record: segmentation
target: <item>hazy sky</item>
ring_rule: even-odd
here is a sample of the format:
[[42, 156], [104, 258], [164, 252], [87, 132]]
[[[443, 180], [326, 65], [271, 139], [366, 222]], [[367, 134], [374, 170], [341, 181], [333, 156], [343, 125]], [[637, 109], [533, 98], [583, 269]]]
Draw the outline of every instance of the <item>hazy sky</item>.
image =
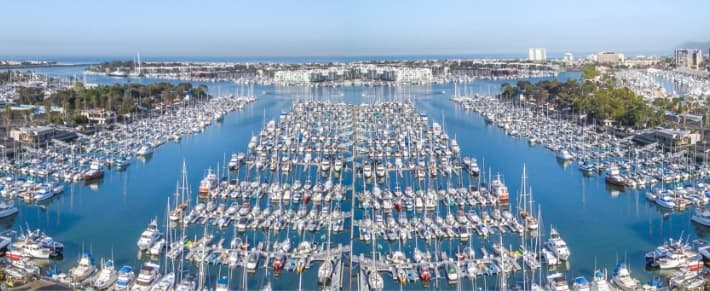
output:
[[2, 2], [2, 28], [0, 32], [0, 55], [61, 56], [133, 56], [138, 49], [143, 55], [154, 56], [328, 56], [414, 54], [458, 54], [503, 53], [526, 54], [528, 47], [545, 47], [550, 52], [590, 52], [602, 50], [635, 51], [670, 51], [674, 46], [689, 40], [710, 41], [710, 0], [659, 1], [609, 0], [577, 1], [572, 0], [410, 1], [331, 0], [253, 1], [184, 1], [142, 0], [102, 1], [90, 0], [52, 1], [17, 0]]

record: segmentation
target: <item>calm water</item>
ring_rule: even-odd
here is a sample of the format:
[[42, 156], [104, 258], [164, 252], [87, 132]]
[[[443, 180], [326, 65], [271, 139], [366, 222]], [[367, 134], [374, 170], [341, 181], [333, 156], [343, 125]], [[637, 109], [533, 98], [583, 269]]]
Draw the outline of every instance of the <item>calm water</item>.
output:
[[[351, 103], [372, 102], [379, 98], [406, 97], [416, 100], [418, 110], [428, 112], [430, 119], [443, 123], [448, 134], [457, 137], [464, 155], [475, 157], [495, 174], [500, 171], [512, 194], [518, 192], [523, 163], [528, 167], [529, 184], [533, 189], [535, 201], [541, 206], [544, 227], [556, 226], [572, 251], [571, 263], [566, 273], [568, 281], [579, 275], [591, 277], [595, 265], [611, 270], [617, 261], [626, 259], [632, 268], [632, 274], [645, 281], [656, 275], [644, 271], [643, 254], [672, 236], [706, 237], [709, 230], [694, 226], [689, 219], [689, 213], [663, 213], [654, 204], [646, 202], [641, 191], [614, 192], [607, 188], [602, 177], [583, 177], [574, 165], [561, 165], [554, 155], [541, 147], [529, 147], [526, 140], [509, 137], [495, 126], [487, 126], [478, 114], [465, 112], [447, 99], [453, 92], [453, 85], [435, 85], [415, 88], [370, 88], [358, 87], [327, 89], [278, 88], [271, 86], [255, 86], [256, 101], [243, 111], [229, 114], [222, 123], [213, 125], [200, 134], [184, 137], [181, 143], [168, 143], [157, 150], [146, 163], [135, 159], [125, 172], [109, 172], [98, 189], [74, 184], [62, 195], [42, 205], [27, 205], [21, 202], [20, 214], [9, 220], [0, 222], [4, 228], [39, 227], [66, 244], [64, 260], [50, 262], [65, 270], [73, 265], [82, 250], [91, 250], [96, 258], [114, 256], [116, 264], [140, 265], [135, 241], [152, 217], [163, 217], [167, 197], [173, 193], [180, 176], [180, 168], [183, 158], [188, 164], [190, 185], [195, 189], [207, 168], [223, 164], [232, 152], [244, 151], [252, 133], [258, 133], [266, 121], [277, 117], [281, 111], [289, 109], [295, 96], [303, 97], [312, 96]], [[274, 289], [293, 289], [299, 278], [291, 273], [285, 272], [272, 282]], [[478, 81], [467, 86], [482, 93], [495, 92], [503, 81]], [[42, 71], [58, 76], [80, 75], [82, 68], [50, 68]], [[227, 83], [209, 84], [213, 94], [218, 86], [223, 93], [235, 90], [233, 85]], [[89, 82], [110, 83], [124, 80], [89, 75]], [[249, 287], [256, 288], [263, 283], [261, 276], [249, 277]], [[400, 288], [389, 277], [385, 276], [386, 288]], [[356, 244], [356, 252], [369, 252], [371, 246]], [[232, 286], [236, 288], [242, 271], [235, 273]], [[579, 74], [562, 74], [559, 79], [578, 78]], [[315, 278], [316, 267], [310, 269], [306, 278]], [[303, 282], [304, 287], [315, 288], [315, 282]], [[409, 284], [413, 288], [421, 288], [420, 284]], [[214, 266], [213, 273], [221, 272]], [[512, 248], [518, 248], [511, 239]], [[335, 242], [349, 243], [346, 239]]]

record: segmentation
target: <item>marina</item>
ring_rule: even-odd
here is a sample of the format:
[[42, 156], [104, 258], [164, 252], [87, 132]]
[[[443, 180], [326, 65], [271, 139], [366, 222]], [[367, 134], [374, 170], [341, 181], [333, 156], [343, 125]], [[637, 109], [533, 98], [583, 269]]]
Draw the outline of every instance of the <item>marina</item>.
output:
[[[57, 271], [53, 279], [62, 284], [95, 285], [121, 278], [126, 286], [136, 287], [142, 269], [162, 275], [146, 281], [157, 286], [181, 283], [187, 287], [202, 285], [235, 289], [288, 286], [297, 281], [301, 288], [434, 288], [518, 286], [525, 289], [556, 285], [615, 284], [628, 269], [640, 287], [652, 278], [663, 278], [670, 284], [674, 275], [646, 268], [644, 252], [664, 243], [656, 236], [641, 249], [625, 240], [611, 250], [589, 253], [576, 251], [589, 246], [578, 238], [588, 236], [559, 218], [559, 212], [548, 207], [570, 199], [590, 208], [588, 200], [609, 199], [628, 201], [620, 206], [634, 205], [644, 223], [672, 238], [689, 229], [702, 231], [702, 223], [691, 223], [695, 205], [702, 205], [700, 184], [688, 184], [682, 197], [690, 211], [664, 211], [655, 200], [646, 200], [653, 185], [618, 188], [607, 182], [606, 175], [586, 175], [557, 157], [562, 147], [597, 139], [596, 145], [615, 144], [614, 138], [589, 132], [580, 135], [583, 130], [561, 121], [540, 128], [563, 128], [560, 135], [534, 134], [558, 138], [539, 141], [556, 147], [530, 147], [529, 139], [519, 139], [509, 131], [535, 133], [510, 119], [508, 127], [487, 125], [487, 111], [498, 117], [512, 116], [531, 117], [488, 99], [475, 114], [463, 110], [441, 92], [457, 92], [453, 85], [412, 87], [405, 90], [373, 88], [312, 89], [305, 100], [295, 100], [292, 96], [303, 96], [303, 91], [273, 87], [257, 87], [260, 97], [236, 114], [225, 113], [222, 122], [211, 122], [197, 135], [184, 135], [178, 143], [166, 142], [145, 159], [140, 144], [134, 143], [126, 158], [133, 161], [126, 171], [106, 171], [107, 176], [99, 184], [65, 183], [65, 193], [40, 204], [16, 202], [20, 214], [35, 207], [65, 211], [74, 198], [125, 188], [133, 173], [145, 171], [156, 163], [171, 163], [173, 182], [165, 182], [158, 193], [133, 199], [152, 199], [154, 204], [136, 224], [131, 238], [115, 239], [127, 247], [118, 250], [98, 240], [78, 242], [59, 236], [68, 246], [61, 260], [49, 260]], [[241, 134], [209, 154], [211, 159], [194, 160], [175, 151], [228, 126], [239, 126]], [[566, 153], [578, 161], [593, 161], [607, 167], [616, 162], [624, 179], [636, 163], [598, 149], [598, 157], [570, 146]], [[549, 196], [559, 190], [539, 181], [539, 165], [560, 175], [574, 177], [577, 189], [562, 187], [583, 196]], [[94, 264], [93, 276], [73, 281], [70, 275], [86, 252], [88, 242]], [[469, 85], [468, 92], [491, 93], [501, 82], [481, 80]], [[515, 166], [500, 154], [501, 149], [521, 153]], [[662, 151], [649, 148], [639, 149], [647, 157], [665, 158]], [[676, 284], [695, 284], [700, 276], [675, 277]], [[156, 231], [147, 233], [147, 243], [136, 243], [153, 219]], [[701, 181], [701, 174], [685, 177], [678, 171], [679, 181]], [[312, 119], [295, 118], [301, 111], [316, 112]], [[462, 133], [471, 130], [487, 139], [474, 139]], [[126, 209], [133, 212], [135, 205], [121, 198]], [[229, 121], [248, 120], [249, 129]], [[39, 226], [51, 230], [62, 224], [44, 224]], [[619, 201], [608, 201], [598, 207], [611, 207]], [[180, 266], [190, 275], [178, 275]], [[539, 122], [556, 122], [540, 116]], [[646, 171], [659, 170], [644, 164]], [[584, 266], [599, 264], [593, 271]], [[624, 141], [618, 141], [618, 148], [624, 148]], [[625, 252], [638, 251], [635, 257]], [[164, 205], [171, 200], [170, 211]]]

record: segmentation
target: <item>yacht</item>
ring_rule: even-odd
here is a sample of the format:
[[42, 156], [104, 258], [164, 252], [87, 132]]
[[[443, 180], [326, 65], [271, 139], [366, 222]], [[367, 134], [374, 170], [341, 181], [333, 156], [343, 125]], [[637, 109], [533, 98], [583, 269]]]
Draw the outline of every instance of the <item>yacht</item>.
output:
[[194, 276], [191, 274], [189, 274], [183, 278], [180, 282], [175, 285], [175, 287], [174, 291], [195, 291], [197, 288], [197, 281], [196, 283]]
[[554, 273], [547, 276], [547, 279], [546, 290], [553, 291], [565, 291], [570, 290], [567, 282], [563, 274], [559, 273]]
[[50, 189], [46, 187], [40, 187], [34, 194], [33, 199], [36, 201], [43, 201], [50, 198], [54, 196], [54, 192]]
[[94, 280], [93, 285], [96, 289], [102, 290], [103, 289], [107, 289], [116, 282], [117, 278], [117, 274], [112, 260], [107, 260], [103, 263], [102, 268], [96, 276]]
[[131, 266], [124, 266], [119, 269], [117, 279], [113, 287], [113, 290], [129, 290], [133, 284], [134, 278], [135, 280], [135, 275], [133, 271]]
[[175, 278], [175, 274], [171, 272], [171, 273], [166, 274], [159, 279], [151, 288], [150, 291], [169, 291], [173, 289]]
[[0, 218], [3, 218], [8, 217], [17, 213], [19, 208], [15, 205], [13, 200], [5, 200], [0, 202]]
[[626, 186], [627, 182], [625, 178], [620, 174], [618, 167], [614, 166], [612, 166], [606, 174], [605, 179], [605, 181], [609, 184], [610, 184], [618, 186]]
[[375, 271], [371, 271], [368, 276], [368, 281], [370, 288], [370, 290], [383, 290], [384, 286], [384, 282], [383, 278], [379, 273]]
[[630, 272], [626, 264], [622, 262], [623, 263], [618, 263], [615, 269], [611, 280], [613, 284], [622, 290], [626, 291], [630, 291], [635, 290], [640, 286], [639, 281], [631, 277]]
[[561, 150], [557, 155], [557, 158], [563, 161], [566, 161], [574, 159], [574, 157], [569, 151], [565, 150]]
[[602, 272], [596, 269], [593, 280], [591, 283], [591, 288], [589, 288], [593, 291], [609, 291], [613, 290], [612, 285], [611, 287], [608, 281], [607, 282], [607, 277], [605, 272]]
[[573, 291], [590, 291], [591, 289], [591, 285], [589, 281], [584, 277], [582, 276], [578, 276], [580, 277], [575, 278], [572, 288]]
[[570, 255], [570, 252], [565, 241], [561, 237], [555, 228], [551, 228], [550, 235], [549, 239], [545, 243], [545, 247], [551, 251], [559, 260], [567, 261]]
[[95, 160], [91, 162], [90, 169], [83, 173], [82, 178], [83, 180], [87, 182], [103, 178], [104, 176], [104, 172], [101, 168], [101, 166], [97, 160]]
[[238, 168], [240, 161], [240, 159], [237, 153], [233, 153], [228, 163], [228, 167], [232, 170], [234, 170]]
[[696, 208], [695, 209], [693, 216], [692, 214], [691, 220], [699, 224], [710, 227], [710, 209], [698, 207]]
[[93, 257], [88, 253], [84, 253], [80, 258], [77, 266], [69, 270], [70, 277], [73, 282], [80, 282], [92, 275], [96, 271], [96, 267], [94, 263]]
[[133, 291], [146, 291], [150, 290], [151, 286], [159, 280], [160, 276], [159, 269], [159, 265], [151, 262], [146, 262], [141, 269], [135, 281], [135, 283], [131, 289]]
[[672, 209], [676, 207], [675, 199], [669, 195], [660, 195], [660, 194], [656, 196], [655, 203], [661, 207], [669, 209]]
[[157, 219], [153, 218], [146, 229], [142, 233], [140, 237], [137, 242], [137, 245], [140, 251], [143, 251], [148, 249], [156, 242], [160, 239], [162, 235], [158, 229]]
[[491, 182], [491, 192], [493, 193], [500, 203], [504, 203], [508, 202], [509, 198], [509, 194], [507, 186], [503, 183], [500, 177], [499, 173], [496, 177], [496, 179]]
[[209, 169], [206, 176], [201, 180], [199, 188], [199, 194], [204, 197], [213, 189], [217, 186], [218, 182], [218, 179], [215, 173], [210, 169]]
[[694, 252], [689, 250], [684, 250], [672, 253], [665, 257], [661, 258], [657, 260], [658, 265], [661, 270], [682, 268], [686, 268], [692, 271], [697, 271], [703, 267], [703, 262], [701, 257]]
[[148, 145], [143, 145], [137, 150], [136, 151], [136, 155], [145, 157], [146, 156], [151, 155], [153, 152], [152, 148]]
[[446, 265], [446, 275], [449, 282], [454, 282], [458, 281], [458, 271], [456, 266], [455, 263], [451, 262]]
[[320, 266], [318, 270], [318, 280], [319, 284], [325, 284], [330, 280], [333, 270], [333, 265], [332, 261], [328, 260], [325, 260]]

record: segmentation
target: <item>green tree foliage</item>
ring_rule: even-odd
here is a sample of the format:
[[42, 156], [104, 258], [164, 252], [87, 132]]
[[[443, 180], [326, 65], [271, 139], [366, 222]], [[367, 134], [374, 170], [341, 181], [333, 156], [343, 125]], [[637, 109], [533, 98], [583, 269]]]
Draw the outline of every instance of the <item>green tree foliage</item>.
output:
[[118, 84], [107, 86], [99, 86], [92, 88], [86, 88], [82, 85], [78, 85], [70, 89], [60, 91], [52, 95], [48, 100], [49, 104], [62, 107], [67, 112], [72, 112], [89, 108], [103, 108], [117, 111], [121, 113], [126, 113], [133, 112], [140, 107], [145, 108], [150, 108], [159, 103], [170, 104], [182, 100], [185, 95], [199, 96], [203, 97], [206, 96], [207, 88], [203, 84], [194, 89], [190, 83], [180, 83], [175, 85], [163, 82], [145, 85], [141, 84]]
[[595, 65], [591, 64], [587, 64], [583, 66], [582, 71], [582, 78], [586, 80], [593, 79], [599, 74], [597, 73]]
[[[508, 84], [502, 84], [501, 98], [511, 98], [518, 93], [522, 93], [529, 99], [540, 105], [547, 103], [555, 104], [558, 109], [569, 109], [573, 111], [587, 114], [591, 118], [597, 120], [612, 120], [623, 126], [640, 127], [658, 125], [663, 119], [663, 114], [656, 111], [640, 97], [627, 88], [615, 88], [611, 86], [597, 86], [594, 82], [586, 81], [581, 84], [574, 80], [570, 80], [562, 83], [556, 80], [547, 80], [532, 84], [526, 81], [519, 81], [515, 87]], [[654, 107], [659, 108], [674, 107], [673, 102], [664, 101], [654, 101]]]
[[24, 104], [34, 104], [41, 103], [44, 98], [44, 93], [42, 88], [32, 87], [26, 87], [20, 86], [17, 91], [19, 96], [19, 103]]

